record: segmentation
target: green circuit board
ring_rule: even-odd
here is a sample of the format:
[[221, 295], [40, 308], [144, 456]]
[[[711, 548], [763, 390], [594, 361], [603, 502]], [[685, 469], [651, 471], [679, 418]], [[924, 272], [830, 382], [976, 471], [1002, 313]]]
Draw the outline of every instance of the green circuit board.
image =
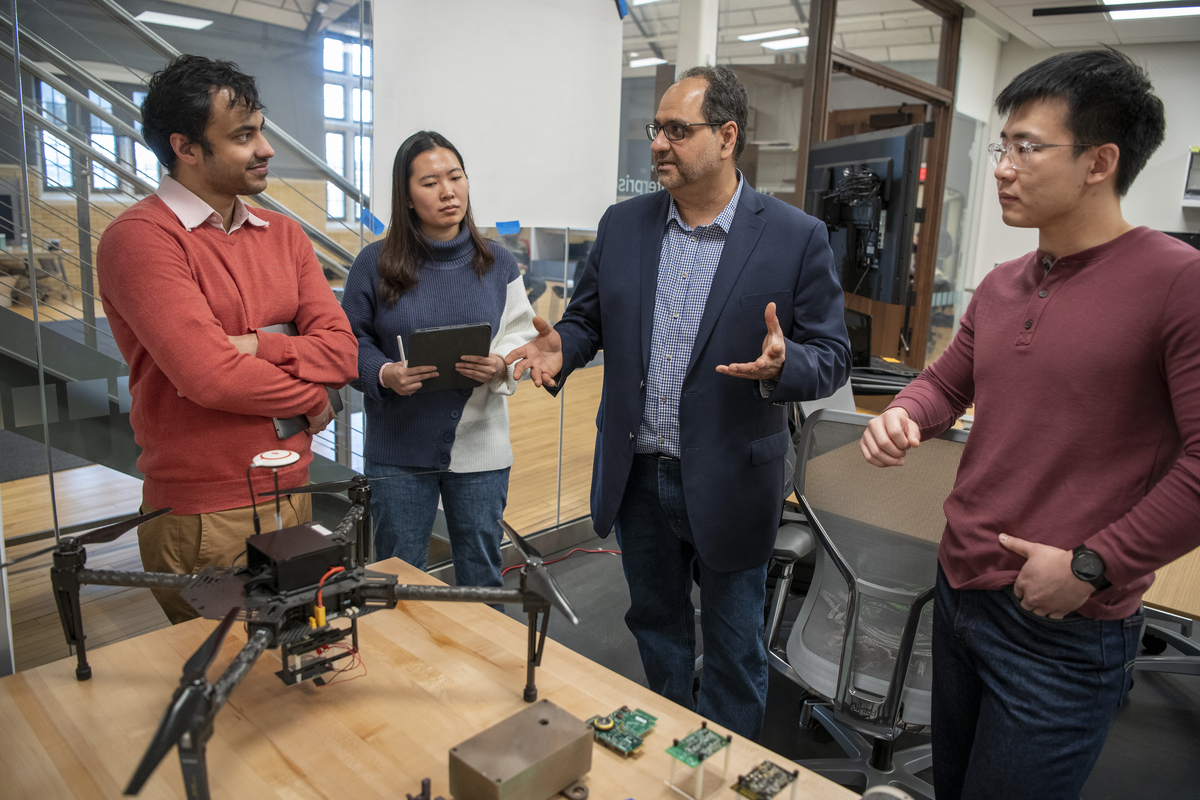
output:
[[587, 724], [592, 728], [595, 740], [602, 745], [626, 757], [633, 755], [641, 746], [644, 738], [655, 726], [657, 718], [640, 709], [632, 710], [624, 706], [608, 715], [597, 715], [587, 720]]
[[707, 728], [706, 723], [702, 723], [701, 728], [689, 734], [683, 739], [675, 741], [674, 745], [666, 750], [668, 754], [690, 767], [695, 768], [730, 743], [730, 737], [724, 737]]
[[738, 781], [732, 788], [739, 794], [751, 800], [771, 800], [796, 779], [797, 773], [785, 770], [781, 767], [769, 761], [764, 761], [745, 776], [740, 776]]

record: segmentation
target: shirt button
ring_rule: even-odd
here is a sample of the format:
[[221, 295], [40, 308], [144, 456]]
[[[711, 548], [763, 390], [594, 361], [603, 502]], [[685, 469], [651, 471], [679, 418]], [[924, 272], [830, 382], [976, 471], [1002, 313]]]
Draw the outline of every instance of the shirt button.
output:
[[673, 315], [672, 313], [672, 318], [679, 318], [680, 315], [678, 313], [674, 313]]
[[666, 396], [662, 396], [661, 398], [661, 402], [666, 402], [667, 398]]
[[458, 419], [460, 415], [460, 412], [456, 410], [452, 410], [450, 413], [450, 417], [453, 419]]
[[1038, 296], [1042, 298], [1044, 298], [1048, 296], [1048, 291], [1044, 289], [1040, 291], [1039, 290]]
[[473, 390], [471, 389], [463, 389], [462, 392], [463, 396], [465, 396], [469, 397], [471, 394]]
[[635, 434], [631, 432], [630, 434], [629, 432], [629, 439], [631, 442], [635, 440]]
[[640, 389], [645, 389], [645, 387], [646, 385], [644, 380], [642, 380], [640, 385]]
[[1026, 320], [1024, 324], [1024, 328], [1028, 330], [1032, 327], [1033, 322], [1030, 318], [1030, 320]]
[[666, 358], [667, 361], [671, 361], [672, 360], [672, 356], [671, 355], [667, 355]]
[[449, 443], [453, 441], [455, 435], [451, 432], [445, 433], [443, 438], [445, 442]]
[[687, 272], [683, 272], [682, 275], [683, 278], [687, 278], [688, 277], [688, 273]]
[[665, 443], [665, 438], [661, 437], [658, 440], [659, 443]]
[[450, 460], [450, 454], [442, 453], [439, 460], [443, 464], [447, 464]]

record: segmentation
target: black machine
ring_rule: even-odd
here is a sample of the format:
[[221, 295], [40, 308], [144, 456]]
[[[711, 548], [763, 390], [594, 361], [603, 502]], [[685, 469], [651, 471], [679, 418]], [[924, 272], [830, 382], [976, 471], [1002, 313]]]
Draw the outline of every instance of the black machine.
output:
[[[90, 679], [80, 607], [81, 584], [177, 589], [201, 616], [222, 621], [185, 665], [181, 681], [125, 793], [136, 795], [165, 755], [177, 745], [188, 799], [209, 799], [205, 749], [213, 730], [213, 719], [265, 649], [279, 648], [283, 669], [276, 674], [289, 686], [339, 671], [335, 662], [358, 654], [357, 620], [363, 615], [395, 607], [399, 601], [437, 601], [521, 604], [528, 617], [527, 680], [523, 696], [529, 704], [536, 700], [535, 668], [541, 663], [551, 608], [556, 608], [575, 625], [579, 620], [536, 550], [502, 519], [500, 523], [523, 560], [519, 588], [409, 585], [399, 584], [395, 575], [369, 571], [361, 564], [371, 551], [370, 484], [361, 474], [349, 480], [271, 491], [262, 495], [346, 491], [353, 506], [333, 531], [309, 524], [248, 536], [244, 566], [206, 569], [195, 575], [87, 570], [85, 545], [111, 541], [140, 524], [172, 510], [163, 509], [64, 540], [53, 547], [23, 556], [3, 566], [53, 551], [51, 581], [66, 640], [76, 650], [78, 681]], [[245, 622], [248, 642], [215, 683], [205, 677], [234, 621]], [[350, 639], [350, 647], [328, 650], [329, 645]]]
[[914, 222], [918, 222], [917, 197], [924, 125], [915, 125], [840, 138], [814, 144], [810, 149], [804, 211], [826, 223], [844, 291], [899, 306], [908, 303]]

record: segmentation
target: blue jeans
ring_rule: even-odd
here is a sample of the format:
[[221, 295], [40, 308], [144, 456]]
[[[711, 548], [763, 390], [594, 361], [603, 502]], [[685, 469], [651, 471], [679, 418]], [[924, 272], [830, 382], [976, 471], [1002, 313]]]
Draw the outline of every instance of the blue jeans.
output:
[[[624, 619], [636, 640], [650, 689], [748, 739], [758, 738], [765, 712], [768, 678], [766, 654], [762, 640], [768, 564], [736, 572], [720, 572], [698, 558], [685, 507], [680, 461], [635, 455], [631, 473], [616, 520], [616, 532], [632, 603]], [[697, 702], [693, 700], [693, 672], [696, 643], [694, 609], [691, 599], [694, 564], [699, 565], [702, 606], [701, 623], [704, 645], [703, 677]]]
[[952, 589], [939, 567], [934, 613], [932, 715], [934, 785], [938, 800], [1001, 798], [1077, 799], [1102, 749], [1110, 725], [1129, 690], [1143, 619], [1141, 612], [1123, 620], [1098, 621], [1074, 613], [1059, 621], [1037, 616], [1021, 607], [1010, 586], [990, 591]]
[[415, 475], [425, 470], [377, 463], [367, 460], [364, 473], [372, 480], [371, 508], [375, 530], [375, 550], [377, 559], [397, 557], [423, 570], [427, 567], [429, 545], [440, 493], [449, 532], [456, 584], [462, 586], [502, 586], [500, 545], [503, 533], [497, 521], [503, 516], [507, 498], [509, 469], [465, 473], [443, 472]]

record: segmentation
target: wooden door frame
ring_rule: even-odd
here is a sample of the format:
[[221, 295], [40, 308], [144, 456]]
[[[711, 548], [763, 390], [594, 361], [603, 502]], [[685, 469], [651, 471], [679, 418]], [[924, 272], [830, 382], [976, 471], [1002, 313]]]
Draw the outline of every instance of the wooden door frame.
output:
[[917, 368], [925, 366], [925, 340], [930, 322], [934, 275], [950, 141], [963, 13], [963, 7], [953, 0], [912, 0], [918, 5], [937, 14], [942, 20], [936, 86], [833, 46], [834, 23], [836, 18], [837, 0], [811, 0], [806, 76], [803, 99], [796, 182], [796, 200], [802, 207], [806, 189], [809, 147], [825, 139], [831, 76], [836, 70], [902, 93], [929, 104], [933, 133], [926, 155], [926, 175], [924, 194], [924, 217], [915, 260], [914, 297], [905, 362]]

